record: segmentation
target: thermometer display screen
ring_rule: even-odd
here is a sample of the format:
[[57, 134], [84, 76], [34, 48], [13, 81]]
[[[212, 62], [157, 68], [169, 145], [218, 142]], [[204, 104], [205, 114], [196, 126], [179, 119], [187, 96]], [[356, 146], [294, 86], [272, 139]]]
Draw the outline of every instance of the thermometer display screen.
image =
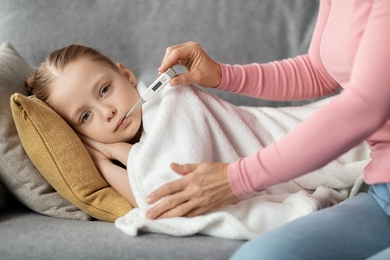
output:
[[162, 85], [162, 82], [160, 81], [152, 88], [154, 92], [155, 91]]

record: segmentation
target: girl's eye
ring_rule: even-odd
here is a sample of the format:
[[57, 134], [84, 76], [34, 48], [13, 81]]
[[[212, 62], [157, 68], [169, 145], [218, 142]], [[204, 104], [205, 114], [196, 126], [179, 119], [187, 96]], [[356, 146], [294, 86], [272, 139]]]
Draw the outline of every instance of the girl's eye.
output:
[[88, 120], [90, 116], [90, 112], [86, 112], [82, 114], [81, 119], [82, 123], [86, 122]]
[[108, 85], [106, 85], [102, 88], [101, 93], [101, 97], [102, 97], [109, 91], [110, 87], [109, 83]]

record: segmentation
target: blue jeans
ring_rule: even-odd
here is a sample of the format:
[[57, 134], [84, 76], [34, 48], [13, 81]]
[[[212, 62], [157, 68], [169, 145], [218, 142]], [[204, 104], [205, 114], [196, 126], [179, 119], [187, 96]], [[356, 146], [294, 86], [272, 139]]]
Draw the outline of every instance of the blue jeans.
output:
[[368, 193], [360, 193], [356, 196], [348, 199], [338, 205], [318, 211], [290, 222], [260, 235], [244, 244], [234, 253], [231, 259], [238, 260], [262, 259], [273, 260], [314, 259], [318, 260], [323, 259], [371, 259], [369, 260], [390, 259], [390, 184], [372, 185]]

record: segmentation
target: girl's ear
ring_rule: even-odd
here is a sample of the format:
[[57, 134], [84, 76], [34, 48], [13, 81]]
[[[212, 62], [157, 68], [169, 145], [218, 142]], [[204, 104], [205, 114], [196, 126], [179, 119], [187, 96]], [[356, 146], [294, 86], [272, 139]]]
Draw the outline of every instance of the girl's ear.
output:
[[135, 76], [132, 71], [126, 68], [123, 64], [119, 63], [117, 63], [116, 66], [117, 66], [119, 70], [131, 84], [135, 87], [137, 85], [137, 81]]

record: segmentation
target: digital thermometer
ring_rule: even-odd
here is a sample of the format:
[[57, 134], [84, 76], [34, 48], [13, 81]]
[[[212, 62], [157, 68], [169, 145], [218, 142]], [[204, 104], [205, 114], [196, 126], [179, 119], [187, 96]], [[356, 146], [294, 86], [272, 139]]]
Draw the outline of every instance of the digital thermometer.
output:
[[126, 114], [125, 118], [127, 118], [133, 111], [152, 98], [163, 88], [167, 85], [174, 76], [176, 76], [176, 72], [171, 68], [169, 68], [169, 69], [157, 78], [146, 90], [142, 95], [139, 100], [131, 110]]

